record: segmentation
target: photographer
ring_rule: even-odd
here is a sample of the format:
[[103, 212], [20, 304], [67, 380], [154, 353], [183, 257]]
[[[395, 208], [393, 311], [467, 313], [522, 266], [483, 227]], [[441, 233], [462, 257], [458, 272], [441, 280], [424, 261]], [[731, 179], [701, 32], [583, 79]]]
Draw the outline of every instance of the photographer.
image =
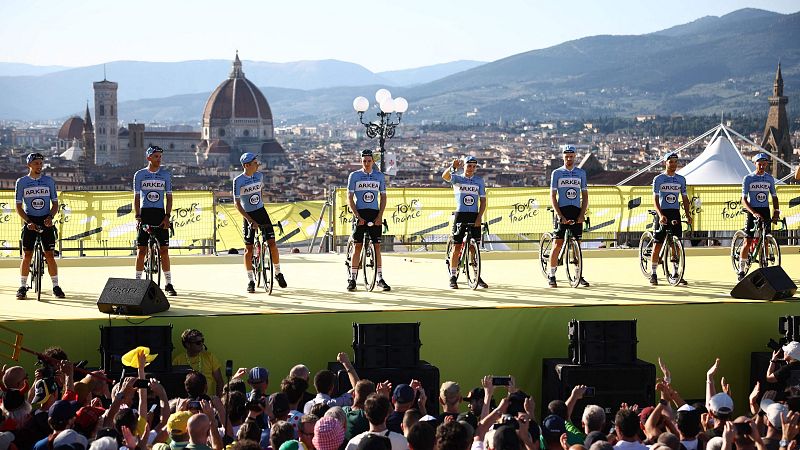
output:
[[[792, 341], [774, 351], [766, 375], [766, 381], [772, 383], [777, 383], [779, 386], [777, 390], [779, 400], [784, 398], [784, 393], [788, 385], [790, 376], [793, 371], [800, 371], [800, 342]], [[779, 364], [782, 358], [783, 362]]]

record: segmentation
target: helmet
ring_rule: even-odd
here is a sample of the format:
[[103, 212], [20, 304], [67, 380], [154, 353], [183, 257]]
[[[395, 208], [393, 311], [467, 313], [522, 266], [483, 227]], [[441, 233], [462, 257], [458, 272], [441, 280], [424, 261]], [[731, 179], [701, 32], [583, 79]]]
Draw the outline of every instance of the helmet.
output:
[[146, 150], [145, 154], [147, 158], [148, 157], [155, 153], [163, 153], [163, 149], [161, 147], [155, 146], [149, 146]]
[[30, 164], [32, 161], [39, 160], [43, 160], [44, 156], [40, 153], [36, 152], [37, 153], [32, 153], [27, 156], [26, 159], [26, 164]]
[[469, 155], [465, 157], [464, 158], [464, 163], [467, 164], [473, 163], [477, 165], [478, 161], [475, 156]]
[[252, 153], [248, 152], [246, 152], [240, 156], [240, 163], [244, 165], [245, 164], [249, 163], [257, 159], [256, 155]]
[[763, 152], [756, 154], [753, 158], [753, 162], [765, 161], [769, 162], [771, 159], [769, 154], [764, 152]]
[[370, 149], [365, 149], [360, 152], [360, 156], [363, 157], [370, 156], [368, 157], [373, 157], [373, 151]]
[[673, 158], [677, 159], [678, 157], [678, 152], [676, 151], [670, 151], [664, 155], [664, 159], [665, 161], [671, 158]]
[[562, 146], [562, 154], [572, 154], [576, 153], [576, 149], [575, 146], [568, 144]]

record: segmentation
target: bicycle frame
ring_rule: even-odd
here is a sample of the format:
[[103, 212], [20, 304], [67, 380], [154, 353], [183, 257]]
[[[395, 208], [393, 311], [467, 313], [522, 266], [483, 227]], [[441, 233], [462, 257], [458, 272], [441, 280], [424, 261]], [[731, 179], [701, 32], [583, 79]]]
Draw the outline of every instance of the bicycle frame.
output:
[[[265, 290], [268, 294], [272, 293], [274, 283], [273, 274], [274, 266], [272, 260], [272, 250], [269, 245], [268, 241], [264, 236], [264, 225], [259, 225], [255, 227], [251, 226], [251, 229], [254, 230], [254, 236], [252, 262], [254, 271], [256, 274], [257, 285], [261, 286], [261, 278], [264, 278], [264, 286]], [[264, 250], [266, 247], [266, 253]]]

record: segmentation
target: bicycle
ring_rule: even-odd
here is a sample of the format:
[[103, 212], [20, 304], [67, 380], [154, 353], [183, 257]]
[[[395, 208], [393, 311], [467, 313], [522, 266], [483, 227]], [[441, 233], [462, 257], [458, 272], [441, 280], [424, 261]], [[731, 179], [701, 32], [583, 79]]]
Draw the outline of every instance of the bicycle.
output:
[[[263, 237], [264, 233], [264, 226], [258, 226], [261, 233], [254, 232], [253, 252], [251, 257], [252, 265], [255, 274], [257, 286], [261, 286], [262, 278], [264, 282], [263, 286], [268, 296], [272, 293], [274, 282], [274, 266], [272, 260], [271, 250], [267, 242]], [[252, 225], [250, 229], [256, 229]]]
[[[583, 263], [582, 258], [582, 253], [579, 242], [573, 236], [569, 228], [565, 229], [564, 242], [559, 253], [557, 261], [559, 266], [565, 265], [568, 279], [571, 287], [576, 288], [581, 284]], [[549, 279], [548, 269], [555, 236], [555, 232], [546, 232], [542, 234], [540, 241], [539, 257], [542, 273], [545, 279]], [[552, 207], [547, 208], [553, 216], [554, 229], [558, 227], [558, 220]], [[588, 231], [590, 226], [589, 218], [587, 216], [584, 221], [584, 231]]]
[[[364, 288], [368, 291], [373, 291], [376, 284], [377, 276], [377, 257], [376, 250], [368, 231], [365, 230], [362, 243], [362, 251], [360, 257], [360, 265], [359, 270], [362, 272]], [[345, 262], [348, 278], [351, 274], [351, 260], [355, 250], [355, 242], [351, 235], [348, 240], [346, 258]], [[384, 218], [382, 225], [384, 234], [388, 231], [388, 224]], [[366, 227], [379, 226], [382, 224], [375, 224], [372, 222], [368, 222]], [[354, 229], [357, 225], [357, 220], [353, 219], [352, 223]]]
[[[140, 224], [140, 229], [148, 234], [148, 241], [146, 247], [146, 252], [143, 271], [145, 275], [145, 279], [149, 281], [153, 281], [160, 286], [161, 276], [161, 263], [160, 244], [155, 235], [155, 231], [161, 228], [156, 225]], [[174, 236], [174, 229], [171, 222], [170, 225], [171, 236]]]
[[[766, 232], [766, 228], [760, 215], [756, 215], [753, 228], [749, 230], [755, 233], [748, 258], [745, 263], [745, 267], [741, 267], [740, 257], [742, 246], [746, 244], [747, 235], [744, 230], [737, 230], [732, 238], [731, 247], [731, 259], [733, 268], [736, 273], [747, 273], [753, 263], [758, 263], [761, 268], [772, 266], [780, 266], [781, 262], [781, 256], [780, 247], [773, 235]], [[782, 230], [787, 229], [786, 217], [773, 223], [782, 223]]]
[[[669, 228], [667, 228], [665, 238], [658, 257], [659, 261], [663, 268], [664, 274], [670, 285], [677, 286], [683, 278], [685, 270], [685, 252], [684, 247], [681, 241], [681, 236], [674, 236]], [[652, 275], [652, 257], [655, 244], [654, 233], [645, 230], [640, 239], [639, 246], [639, 263], [641, 271], [645, 277], [649, 279]], [[659, 219], [657, 211], [648, 209], [648, 213], [654, 216], [654, 231]], [[689, 227], [691, 227], [687, 221], [680, 221]], [[673, 225], [677, 222], [673, 220]]]
[[37, 301], [41, 301], [41, 286], [44, 273], [45, 263], [43, 241], [42, 243], [41, 235], [45, 229], [41, 226], [37, 225], [35, 229], [36, 233], [37, 233], [34, 244], [32, 258], [29, 266], [30, 278], [30, 289], [33, 289], [37, 296]]
[[[469, 287], [474, 290], [478, 288], [481, 272], [481, 264], [480, 247], [470, 232], [463, 233], [461, 252], [457, 266], [456, 279], [458, 278], [460, 273], [463, 272], [467, 279]], [[445, 261], [448, 275], [451, 275], [451, 266], [450, 264], [455, 245], [452, 235], [448, 239]], [[455, 234], [461, 234], [461, 226], [471, 226], [463, 223], [457, 223]]]

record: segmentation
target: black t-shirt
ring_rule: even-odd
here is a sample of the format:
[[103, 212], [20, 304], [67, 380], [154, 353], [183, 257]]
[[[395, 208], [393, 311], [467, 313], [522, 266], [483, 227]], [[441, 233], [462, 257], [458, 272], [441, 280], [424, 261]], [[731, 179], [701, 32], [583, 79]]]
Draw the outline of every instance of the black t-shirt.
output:
[[777, 369], [774, 374], [777, 380], [776, 384], [778, 385], [777, 391], [776, 400], [783, 400], [786, 396], [784, 392], [791, 380], [792, 372], [800, 372], [800, 361], [794, 361]]
[[401, 425], [404, 417], [404, 412], [398, 412], [394, 409], [388, 416], [386, 422], [387, 429], [394, 432], [401, 434], [403, 433]]

